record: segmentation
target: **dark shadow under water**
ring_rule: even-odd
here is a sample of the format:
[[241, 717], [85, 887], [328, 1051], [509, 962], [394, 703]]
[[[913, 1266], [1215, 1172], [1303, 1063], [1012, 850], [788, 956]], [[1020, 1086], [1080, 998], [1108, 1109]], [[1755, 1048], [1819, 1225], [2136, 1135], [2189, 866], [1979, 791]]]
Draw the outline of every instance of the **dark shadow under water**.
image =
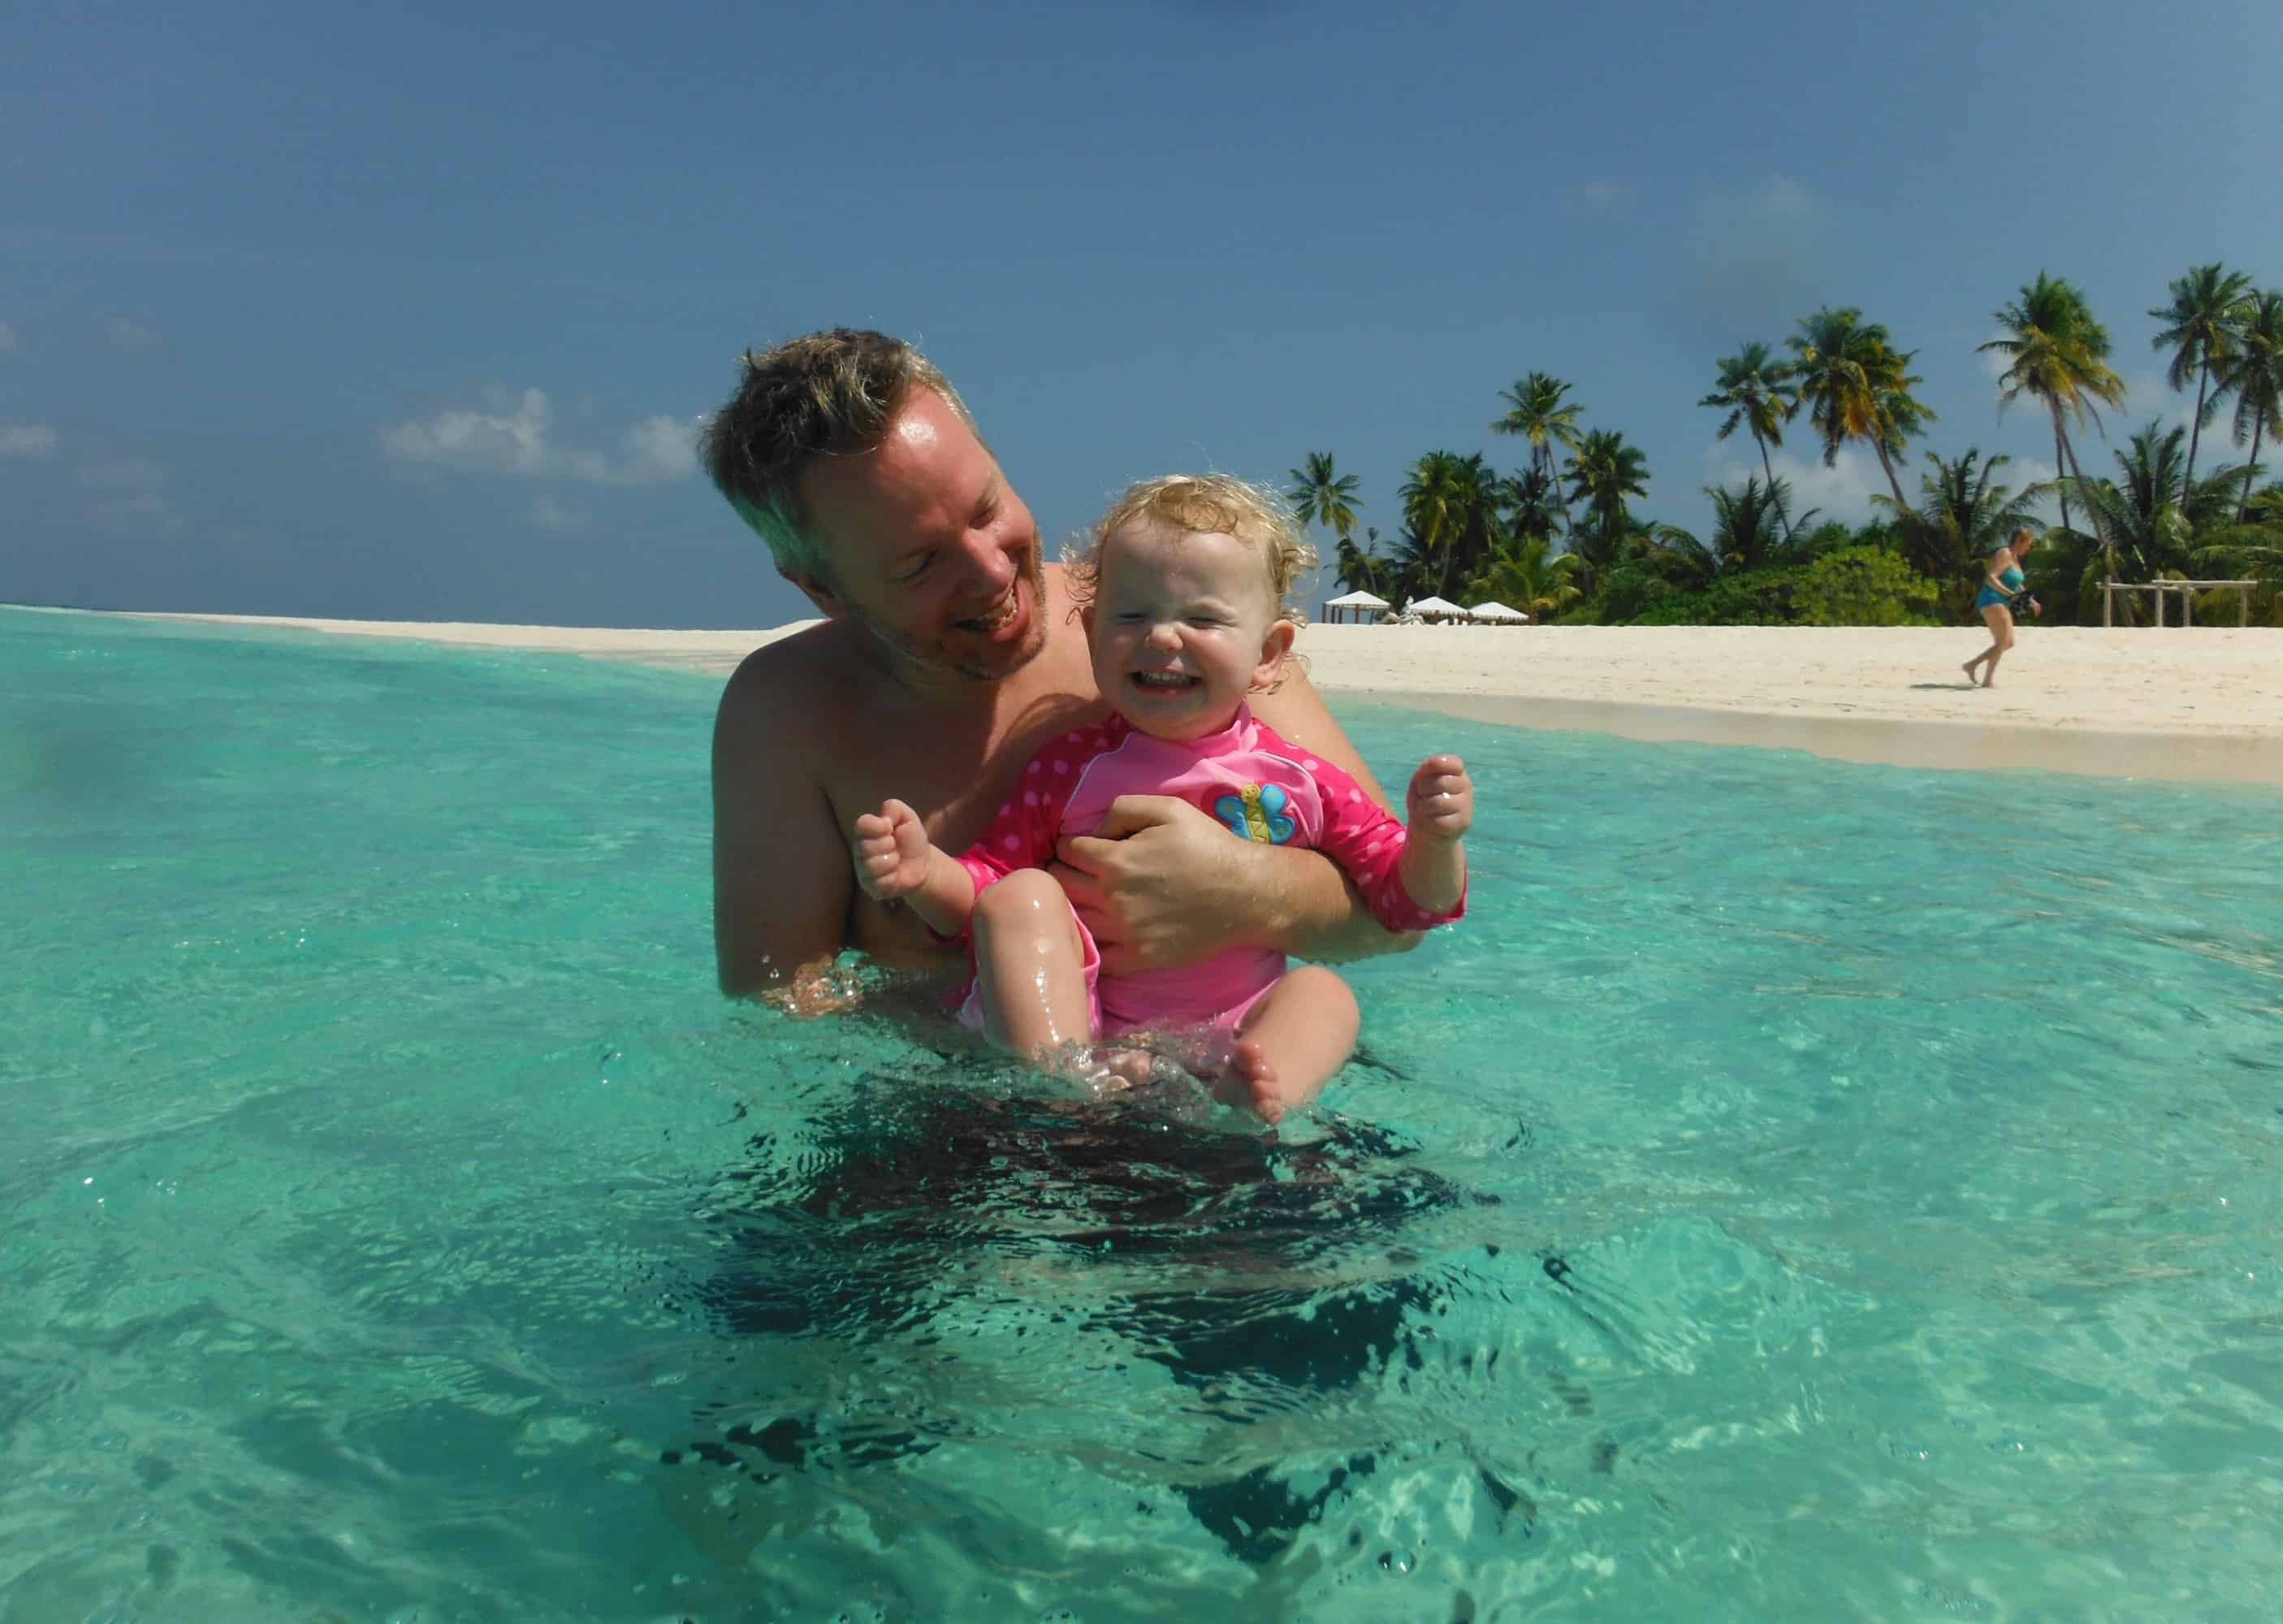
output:
[[[828, 1339], [873, 1348], [892, 1341], [927, 1357], [934, 1309], [965, 1265], [1020, 1259], [1054, 1262], [1102, 1288], [1054, 1305], [1054, 1320], [1109, 1335], [1215, 1403], [1243, 1411], [1233, 1389], [1283, 1409], [1321, 1400], [1412, 1352], [1409, 1326], [1431, 1321], [1450, 1288], [1402, 1244], [1405, 1227], [1431, 1215], [1498, 1203], [1416, 1163], [1419, 1146], [1373, 1124], [1330, 1115], [1320, 1138], [1291, 1145], [1266, 1135], [1211, 1131], [1128, 1102], [1009, 1098], [976, 1086], [972, 1060], [932, 1075], [865, 1076], [792, 1147], [767, 1134], [752, 1140], [752, 1162], [723, 1173], [702, 1215], [729, 1242], [692, 1294], [718, 1333], [764, 1340]], [[709, 1463], [765, 1483], [787, 1472], [844, 1471], [929, 1452], [943, 1437], [971, 1434], [957, 1417], [822, 1437], [811, 1417], [743, 1413], [736, 1403], [713, 1403], [693, 1419], [710, 1434], [662, 1454], [664, 1464]], [[1255, 1563], [1273, 1558], [1348, 1480], [1371, 1474], [1377, 1460], [1367, 1448], [1304, 1494], [1265, 1466], [1225, 1480], [1165, 1484], [1235, 1555]], [[1484, 1467], [1486, 1492], [1527, 1531], [1536, 1508]]]

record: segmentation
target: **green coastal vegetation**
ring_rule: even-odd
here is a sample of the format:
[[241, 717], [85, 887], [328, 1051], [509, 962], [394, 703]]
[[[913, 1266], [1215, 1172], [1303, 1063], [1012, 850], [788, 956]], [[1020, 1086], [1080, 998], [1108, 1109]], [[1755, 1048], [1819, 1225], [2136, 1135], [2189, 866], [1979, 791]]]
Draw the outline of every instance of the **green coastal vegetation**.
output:
[[[2186, 426], [2108, 424], [2129, 406], [2108, 331], [2074, 284], [2042, 272], [1994, 315], [1999, 335], [1977, 349], [2004, 364], [1995, 384], [2001, 408], [2033, 411], [2051, 424], [2055, 478], [2022, 479], [2008, 457], [1967, 445], [1947, 455], [1931, 443], [1935, 413], [1916, 397], [1918, 355], [1855, 307], [1825, 307], [1802, 319], [1780, 347], [1752, 341], [1718, 361], [1702, 408], [1718, 414], [1718, 437], [1750, 436], [1762, 470], [1736, 485], [1703, 488], [1711, 508], [1702, 532], [1635, 517], [1651, 478], [1644, 454], [1617, 429], [1592, 426], [1570, 381], [1532, 371], [1502, 392], [1492, 432], [1518, 441], [1518, 467], [1501, 472], [1483, 455], [1430, 450], [1413, 462], [1397, 494], [1400, 515], [1391, 540], [1360, 522], [1361, 488], [1329, 452], [1307, 453], [1286, 493], [1305, 523], [1329, 532], [1338, 582], [1401, 603], [1432, 594], [1465, 602], [1494, 600], [1547, 621], [1582, 624], [1897, 626], [1969, 623], [1987, 556], [2023, 523], [2043, 532], [2026, 573], [2046, 623], [2101, 624], [2103, 580], [2253, 579], [2253, 622], [2283, 626], [2283, 480], [2258, 480], [2283, 419], [2283, 295], [2217, 263], [2192, 268], [2153, 311], [2170, 388], [2194, 400]], [[1789, 433], [1815, 447], [1829, 467], [1851, 447], [1874, 456], [1888, 486], [1869, 522], [1852, 525], [1798, 510], [1770, 455]], [[2151, 594], [2117, 594], [2117, 623], [2146, 623]], [[2197, 602], [2198, 618], [2236, 618], [2233, 593]]]

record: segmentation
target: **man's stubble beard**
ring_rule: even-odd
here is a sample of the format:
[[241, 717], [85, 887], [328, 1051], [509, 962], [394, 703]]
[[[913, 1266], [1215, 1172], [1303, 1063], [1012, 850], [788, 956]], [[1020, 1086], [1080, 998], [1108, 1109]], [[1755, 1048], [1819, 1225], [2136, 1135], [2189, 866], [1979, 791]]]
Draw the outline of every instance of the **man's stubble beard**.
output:
[[931, 642], [892, 629], [851, 604], [852, 616], [869, 636], [900, 659], [925, 672], [947, 673], [980, 685], [997, 682], [1030, 663], [1044, 652], [1047, 638], [1047, 606], [1041, 549], [1035, 539], [1026, 550], [1026, 562], [1019, 573], [1031, 587], [1032, 624], [1027, 641], [997, 664], [985, 664], [963, 661], [940, 642]]

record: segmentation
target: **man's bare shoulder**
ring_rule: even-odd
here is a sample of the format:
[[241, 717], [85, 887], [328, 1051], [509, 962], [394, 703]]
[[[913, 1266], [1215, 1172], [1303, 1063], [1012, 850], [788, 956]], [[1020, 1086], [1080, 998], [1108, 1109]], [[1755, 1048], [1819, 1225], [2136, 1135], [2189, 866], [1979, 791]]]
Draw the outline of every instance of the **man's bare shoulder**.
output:
[[768, 742], [780, 744], [814, 736], [827, 726], [836, 699], [847, 694], [855, 654], [848, 626], [838, 622], [821, 622], [755, 649], [744, 658], [724, 688], [716, 717], [715, 743]]

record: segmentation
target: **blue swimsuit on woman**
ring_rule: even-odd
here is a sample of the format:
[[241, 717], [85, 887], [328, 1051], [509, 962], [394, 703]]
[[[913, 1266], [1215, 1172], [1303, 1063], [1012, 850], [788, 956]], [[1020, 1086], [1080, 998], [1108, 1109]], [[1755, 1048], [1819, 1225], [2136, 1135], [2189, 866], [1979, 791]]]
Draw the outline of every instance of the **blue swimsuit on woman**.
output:
[[2013, 594], [2019, 594], [2025, 583], [2024, 574], [2017, 564], [2010, 564], [1999, 577], [2007, 589], [2004, 594], [1989, 585], [1986, 577], [1974, 604], [1977, 611], [1991, 605], [2010, 605]]

